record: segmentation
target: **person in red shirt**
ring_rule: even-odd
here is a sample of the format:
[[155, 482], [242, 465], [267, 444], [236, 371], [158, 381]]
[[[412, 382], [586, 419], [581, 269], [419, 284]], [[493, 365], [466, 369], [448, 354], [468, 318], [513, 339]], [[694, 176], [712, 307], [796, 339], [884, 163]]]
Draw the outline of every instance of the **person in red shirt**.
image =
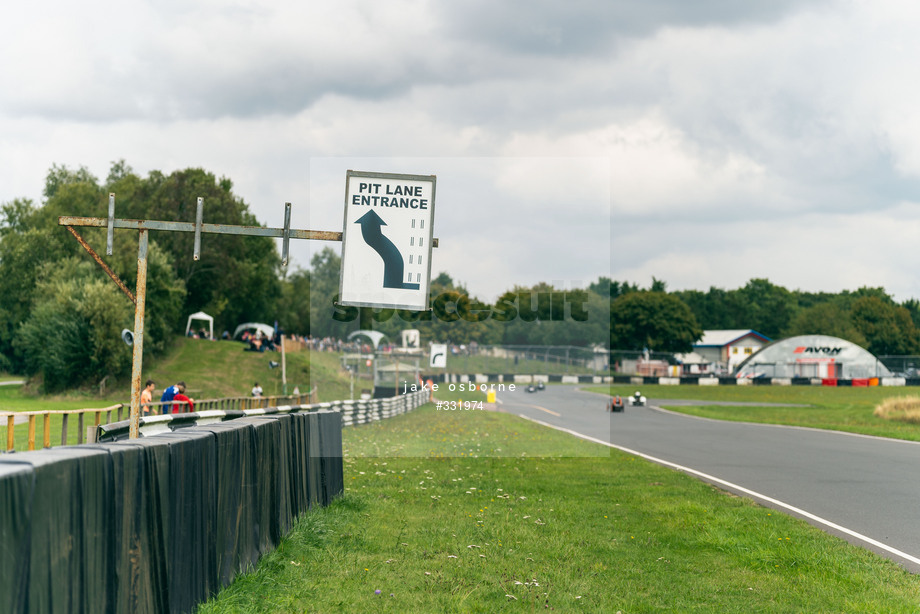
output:
[[180, 402], [175, 404], [174, 405], [174, 413], [185, 413], [194, 411], [194, 400], [185, 395], [186, 387], [184, 382], [179, 382], [177, 385], [179, 391], [172, 400]]

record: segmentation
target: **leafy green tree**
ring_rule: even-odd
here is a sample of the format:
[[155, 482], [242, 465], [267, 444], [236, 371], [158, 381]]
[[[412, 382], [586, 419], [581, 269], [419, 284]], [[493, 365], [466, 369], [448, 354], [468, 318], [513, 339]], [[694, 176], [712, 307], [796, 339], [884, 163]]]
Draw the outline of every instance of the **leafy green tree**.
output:
[[641, 291], [638, 285], [627, 282], [623, 282], [611, 281], [610, 278], [601, 276], [597, 281], [590, 284], [588, 289], [602, 297], [607, 297], [614, 299], [629, 292]]
[[650, 291], [655, 292], [667, 292], [667, 285], [665, 281], [658, 279], [653, 276], [652, 283], [650, 287]]
[[331, 247], [325, 247], [320, 251], [315, 253], [311, 260], [310, 293], [310, 334], [315, 338], [331, 337], [345, 339], [350, 332], [358, 330], [360, 324], [356, 312], [336, 306], [339, 292], [341, 265], [341, 258]]
[[75, 170], [68, 169], [66, 166], [54, 164], [47, 174], [43, 194], [46, 200], [51, 200], [57, 194], [61, 187], [66, 185], [83, 184], [94, 187], [98, 185], [98, 181], [85, 167], [81, 167]]
[[298, 269], [289, 274], [281, 283], [281, 295], [278, 300], [277, 313], [278, 321], [285, 332], [305, 335], [310, 332], [310, 313], [311, 275], [309, 270]]
[[[67, 257], [83, 253], [82, 249], [68, 232], [57, 224], [58, 210], [94, 204], [101, 198], [98, 187], [81, 180], [67, 181], [63, 170], [57, 169], [57, 177], [45, 191], [52, 196], [44, 206], [38, 208], [29, 200], [17, 200], [0, 206], [0, 324], [0, 351], [11, 361], [10, 368], [18, 372], [22, 366], [12, 348], [12, 340], [18, 327], [30, 314], [39, 269], [46, 263], [58, 262]], [[73, 214], [74, 208], [66, 213]]]
[[[0, 348], [5, 358], [4, 365], [17, 372], [42, 373], [49, 369], [36, 362], [69, 355], [62, 350], [40, 357], [33, 355], [42, 352], [44, 345], [28, 342], [51, 330], [73, 330], [67, 338], [78, 346], [96, 348], [96, 353], [66, 367], [59, 363], [54, 369], [74, 372], [56, 374], [47, 379], [52, 388], [62, 382], [86, 381], [120, 373], [109, 360], [101, 358], [98, 349], [104, 346], [102, 338], [123, 346], [119, 333], [123, 327], [133, 328], [133, 316], [126, 322], [115, 322], [115, 318], [99, 317], [104, 305], [87, 303], [95, 294], [84, 297], [81, 309], [69, 314], [60, 310], [60, 303], [51, 302], [48, 295], [39, 293], [55, 271], [72, 259], [85, 265], [92, 274], [87, 277], [82, 266], [74, 271], [71, 280], [55, 280], [62, 292], [78, 295], [70, 286], [79, 281], [108, 284], [115, 292], [113, 301], [133, 314], [133, 307], [64, 227], [58, 226], [58, 215], [106, 216], [109, 196], [84, 169], [73, 172], [55, 165], [49, 173], [45, 189], [46, 200], [40, 208], [28, 201], [18, 200], [0, 206]], [[154, 354], [166, 348], [183, 313], [184, 284], [176, 278], [170, 256], [151, 241], [148, 259], [147, 305], [145, 323], [145, 353]], [[115, 232], [115, 255], [103, 258], [133, 292], [137, 266], [137, 233]], [[77, 232], [100, 254], [104, 254], [105, 229], [77, 228]], [[111, 351], [108, 356], [120, 355]]]
[[[232, 329], [243, 321], [274, 321], [276, 302], [281, 293], [280, 273], [280, 259], [272, 239], [264, 237], [233, 235], [203, 235], [201, 242], [201, 255], [198, 261], [193, 260], [194, 233], [172, 232], [153, 232], [152, 236], [158, 246], [169, 254], [176, 276], [186, 288], [183, 311], [187, 313], [203, 310], [214, 316], [217, 328]], [[121, 217], [170, 221], [195, 222], [198, 196], [203, 198], [203, 218], [206, 223], [248, 226], [260, 225], [245, 203], [232, 193], [232, 183], [226, 178], [218, 179], [212, 174], [200, 169], [180, 170], [167, 176], [154, 171], [144, 180], [117, 162], [111, 173], [107, 190], [117, 193], [116, 212]], [[175, 330], [185, 329], [180, 317], [175, 324]]]
[[920, 327], [920, 300], [913, 298], [904, 302], [901, 306], [908, 310], [910, 314], [915, 326]]
[[500, 343], [502, 334], [502, 323], [493, 318], [491, 306], [472, 296], [464, 285], [455, 281], [447, 274], [442, 272], [432, 280], [430, 288], [430, 299], [431, 309], [427, 312], [398, 312], [400, 328], [414, 328], [419, 330], [423, 343], [438, 342], [461, 344], [468, 344], [475, 342], [480, 345], [490, 345]]
[[785, 337], [816, 334], [833, 336], [846, 339], [862, 347], [866, 347], [868, 343], [863, 333], [854, 326], [851, 320], [849, 309], [840, 301], [825, 301], [800, 310], [784, 332]]
[[502, 342], [507, 345], [545, 345], [545, 335], [542, 329], [552, 318], [552, 303], [554, 288], [550, 285], [542, 282], [531, 287], [515, 285], [512, 289], [502, 294], [496, 303], [496, 320], [502, 324]]
[[741, 289], [737, 291], [739, 307], [743, 310], [744, 317], [747, 324], [741, 327], [753, 329], [771, 338], [778, 338], [795, 315], [798, 308], [793, 296], [787, 289], [773, 284], [765, 279], [752, 279]]
[[747, 311], [741, 304], [740, 297], [737, 290], [729, 291], [715, 287], [710, 287], [706, 293], [696, 290], [685, 290], [672, 293], [686, 303], [704, 329], [715, 330], [753, 328], [747, 317]]
[[866, 295], [855, 300], [851, 309], [851, 320], [854, 326], [865, 338], [867, 342], [866, 349], [876, 355], [905, 355], [917, 352], [920, 347], [920, 338], [907, 309], [887, 302], [878, 296]]
[[[166, 350], [176, 331], [176, 322], [182, 322], [189, 313], [184, 309], [186, 292], [184, 283], [176, 278], [175, 271], [170, 255], [165, 250], [159, 249], [157, 243], [152, 241], [149, 245], [147, 257], [148, 274], [147, 279], [145, 310], [144, 348], [145, 354], [156, 355]], [[136, 280], [137, 269], [136, 251], [131, 262], [122, 260], [118, 270], [125, 272], [121, 279]], [[122, 294], [118, 294], [121, 298], [133, 307]], [[127, 249], [122, 258], [129, 258]], [[103, 278], [101, 272], [97, 270], [96, 275]], [[133, 319], [130, 327], [133, 331]]]
[[633, 292], [616, 299], [611, 306], [611, 347], [616, 349], [631, 350], [643, 350], [671, 352], [688, 352], [692, 350], [693, 344], [702, 337], [703, 332], [689, 307], [675, 296], [662, 292]]
[[[596, 345], [605, 346], [609, 343], [610, 316], [609, 309], [610, 299], [606, 296], [612, 291], [618, 291], [619, 287], [604, 277], [599, 282], [590, 286], [588, 290], [562, 290], [545, 283], [541, 283], [531, 287], [516, 286], [502, 295], [496, 303], [496, 321], [503, 322], [502, 342], [509, 345], [570, 345], [587, 347]], [[506, 320], [502, 315], [506, 313], [517, 314]]]
[[112, 283], [95, 275], [94, 264], [71, 257], [56, 263], [47, 263], [41, 268], [30, 314], [19, 328], [14, 339], [14, 345], [20, 354], [27, 374], [40, 376], [45, 392], [53, 392], [81, 385], [108, 375], [116, 377], [128, 375], [131, 368], [131, 350], [122, 342], [118, 331], [133, 324], [133, 309]]

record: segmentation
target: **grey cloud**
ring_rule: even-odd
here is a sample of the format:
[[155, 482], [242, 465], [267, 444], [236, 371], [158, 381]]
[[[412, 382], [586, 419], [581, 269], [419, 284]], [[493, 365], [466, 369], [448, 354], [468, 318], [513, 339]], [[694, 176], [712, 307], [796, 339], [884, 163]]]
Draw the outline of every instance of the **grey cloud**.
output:
[[827, 0], [765, 0], [742, 2], [735, 0], [575, 0], [560, 2], [553, 0], [515, 0], [500, 2], [485, 0], [470, 0], [460, 3], [443, 3], [439, 6], [448, 32], [479, 43], [485, 43], [498, 49], [523, 53], [550, 54], [580, 54], [606, 46], [620, 37], [643, 37], [667, 26], [704, 26], [770, 22], [809, 5], [826, 4]]
[[[489, 3], [482, 1], [434, 4], [435, 25], [416, 33], [417, 47], [398, 44], [387, 33], [372, 41], [340, 39], [341, 48], [315, 49], [308, 42], [272, 41], [251, 45], [251, 53], [220, 65], [221, 57], [251, 44], [247, 41], [222, 40], [206, 57], [187, 56], [154, 39], [138, 48], [138, 72], [124, 75], [96, 66], [97, 89], [91, 95], [60, 96], [54, 101], [24, 101], [7, 107], [17, 113], [90, 121], [149, 119], [162, 121], [226, 116], [245, 117], [297, 114], [325, 96], [335, 95], [358, 100], [388, 100], [404, 95], [415, 87], [442, 86], [464, 97], [456, 102], [459, 122], [514, 126], [530, 121], [546, 109], [571, 107], [575, 102], [601, 98], [642, 104], [659, 92], [657, 80], [627, 92], [602, 83], [591, 89], [586, 76], [574, 85], [566, 83], [572, 57], [590, 55], [598, 70], [606, 63], [611, 44], [624, 37], [642, 37], [670, 25], [697, 26], [771, 21], [798, 8], [824, 0], [739, 3], [733, 0], [680, 1], [676, 0], [599, 2], [584, 0], [562, 3], [547, 0]], [[537, 96], [527, 90], [542, 83]], [[553, 83], [559, 83], [562, 90], [554, 93]]]

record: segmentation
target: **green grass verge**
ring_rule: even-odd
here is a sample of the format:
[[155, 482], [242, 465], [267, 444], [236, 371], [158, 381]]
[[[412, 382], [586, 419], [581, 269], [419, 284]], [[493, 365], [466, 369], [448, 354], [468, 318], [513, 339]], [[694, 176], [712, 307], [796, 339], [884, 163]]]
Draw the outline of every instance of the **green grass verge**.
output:
[[250, 573], [242, 576], [198, 610], [203, 613], [252, 612], [511, 612], [552, 609], [569, 612], [916, 612], [920, 596], [920, 580], [887, 560], [831, 536], [800, 521], [723, 492], [682, 474], [508, 415], [489, 412], [438, 412], [430, 406], [381, 423], [345, 429], [346, 493], [328, 508], [313, 510], [301, 518], [293, 532]]
[[[863, 388], [808, 386], [674, 386], [653, 385], [630, 386], [617, 385], [587, 388], [595, 392], [627, 396], [639, 389], [647, 397], [666, 409], [696, 416], [726, 420], [789, 425], [835, 430], [909, 440], [920, 440], [920, 425], [888, 420], [873, 415], [874, 408], [884, 399], [913, 394], [913, 389], [902, 387], [869, 387]], [[683, 405], [669, 404], [667, 399], [686, 399], [727, 403], [751, 403], [756, 405]], [[792, 404], [797, 406], [770, 406], [771, 403]]]

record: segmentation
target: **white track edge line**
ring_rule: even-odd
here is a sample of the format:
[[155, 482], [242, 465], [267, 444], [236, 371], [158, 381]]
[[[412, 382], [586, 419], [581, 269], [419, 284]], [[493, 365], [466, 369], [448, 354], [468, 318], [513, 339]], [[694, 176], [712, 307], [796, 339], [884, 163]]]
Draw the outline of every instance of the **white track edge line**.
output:
[[688, 467], [684, 466], [633, 450], [561, 427], [520, 414], [522, 418], [553, 429], [568, 433], [579, 438], [620, 450], [656, 463], [676, 469], [743, 493], [809, 519], [815, 522], [845, 534], [915, 564], [920, 565], [920, 559], [869, 537], [820, 517], [816, 515], [776, 499]]

